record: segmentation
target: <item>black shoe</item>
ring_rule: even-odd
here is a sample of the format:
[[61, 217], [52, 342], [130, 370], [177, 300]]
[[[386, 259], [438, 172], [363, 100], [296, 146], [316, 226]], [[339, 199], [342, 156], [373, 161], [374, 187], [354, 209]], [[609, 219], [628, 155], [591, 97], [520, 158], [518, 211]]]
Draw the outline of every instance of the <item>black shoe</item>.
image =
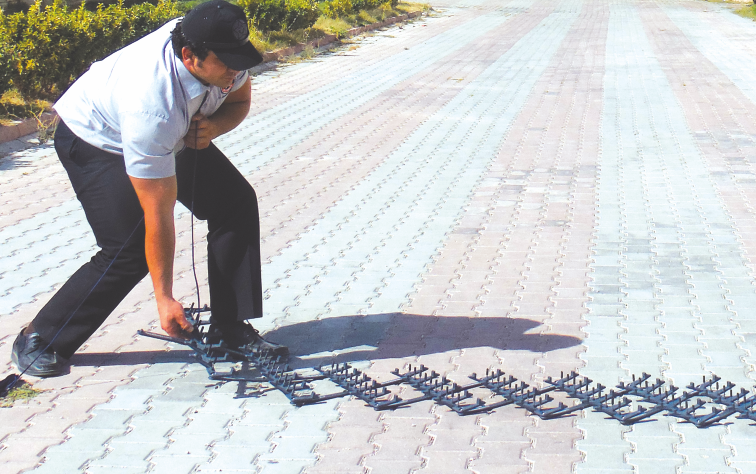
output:
[[242, 352], [249, 352], [259, 354], [267, 354], [275, 356], [287, 357], [289, 353], [288, 347], [268, 341], [261, 337], [258, 331], [250, 324], [243, 321], [238, 322], [221, 324], [212, 324], [208, 333], [207, 340], [210, 343], [216, 343], [221, 342], [222, 346]]
[[11, 356], [12, 360], [21, 372], [32, 376], [41, 377], [48, 377], [61, 375], [65, 364], [65, 360], [56, 354], [54, 350], [43, 340], [39, 334], [35, 332], [25, 335], [22, 330], [14, 342]]

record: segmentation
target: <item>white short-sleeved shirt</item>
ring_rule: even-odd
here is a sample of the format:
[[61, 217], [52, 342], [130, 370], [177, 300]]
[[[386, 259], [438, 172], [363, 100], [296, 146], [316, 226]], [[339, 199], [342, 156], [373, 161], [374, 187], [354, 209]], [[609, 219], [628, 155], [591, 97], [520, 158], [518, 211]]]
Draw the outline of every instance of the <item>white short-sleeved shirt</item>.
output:
[[128, 175], [139, 178], [163, 178], [175, 175], [175, 155], [184, 148], [183, 138], [189, 129], [191, 119], [199, 110], [201, 103], [203, 115], [209, 116], [217, 110], [230, 92], [237, 90], [247, 81], [248, 71], [239, 72], [231, 87], [222, 89], [216, 86], [205, 86], [189, 72], [172, 50], [171, 33], [179, 19], [169, 22], [154, 32], [97, 62], [69, 88], [55, 104], [54, 109], [74, 134], [95, 147], [124, 157]]

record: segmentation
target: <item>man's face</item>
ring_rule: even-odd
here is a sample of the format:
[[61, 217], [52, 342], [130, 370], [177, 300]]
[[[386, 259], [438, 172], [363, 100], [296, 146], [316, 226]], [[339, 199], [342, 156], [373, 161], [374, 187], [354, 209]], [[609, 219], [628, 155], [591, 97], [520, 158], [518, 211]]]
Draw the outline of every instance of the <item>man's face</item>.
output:
[[203, 83], [213, 85], [222, 88], [226, 88], [232, 85], [234, 79], [239, 72], [228, 67], [218, 58], [214, 52], [210, 51], [205, 59], [201, 60], [188, 49], [184, 47], [182, 52], [183, 57], [183, 61], [188, 70]]

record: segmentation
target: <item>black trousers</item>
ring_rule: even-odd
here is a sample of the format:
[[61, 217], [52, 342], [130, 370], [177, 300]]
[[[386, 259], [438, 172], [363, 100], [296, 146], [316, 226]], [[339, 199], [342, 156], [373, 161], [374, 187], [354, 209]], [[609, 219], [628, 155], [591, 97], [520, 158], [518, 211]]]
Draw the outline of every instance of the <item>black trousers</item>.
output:
[[[61, 121], [55, 135], [55, 147], [93, 231], [100, 250], [67, 281], [38, 314], [33, 322], [36, 331], [63, 357], [69, 358], [105, 320], [120, 302], [148, 273], [145, 255], [145, 232], [142, 209], [126, 171], [123, 157], [100, 150], [83, 141]], [[218, 148], [212, 145], [204, 150], [186, 149], [176, 157], [176, 175], [178, 183], [178, 200], [190, 210], [193, 203], [195, 216], [208, 223], [208, 273], [213, 320], [222, 323], [262, 317], [262, 297], [259, 218], [256, 194], [249, 183]]]

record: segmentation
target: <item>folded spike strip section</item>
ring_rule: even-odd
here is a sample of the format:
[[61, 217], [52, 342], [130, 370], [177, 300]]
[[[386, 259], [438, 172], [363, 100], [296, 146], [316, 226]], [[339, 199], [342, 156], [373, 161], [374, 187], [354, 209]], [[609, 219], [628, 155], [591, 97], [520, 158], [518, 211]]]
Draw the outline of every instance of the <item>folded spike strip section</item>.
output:
[[[376, 410], [391, 410], [422, 401], [430, 401], [447, 407], [462, 416], [492, 412], [496, 408], [514, 404], [543, 419], [557, 418], [588, 408], [605, 414], [625, 425], [641, 422], [661, 413], [682, 419], [699, 428], [711, 426], [735, 414], [740, 418], [756, 421], [756, 396], [744, 389], [734, 393], [735, 385], [729, 382], [720, 385], [721, 379], [715, 375], [699, 384], [688, 384], [686, 392], [659, 379], [650, 383], [651, 376], [645, 373], [628, 383], [620, 382], [614, 390], [574, 372], [555, 380], [548, 376], [544, 381], [544, 388], [533, 387], [500, 370], [486, 372], [485, 376], [471, 375], [472, 384], [461, 385], [424, 366], [409, 366], [407, 372], [391, 371], [397, 378], [380, 383], [348, 363], [325, 365], [314, 368], [318, 375], [306, 375], [302, 372], [315, 373], [310, 369], [292, 370], [281, 357], [264, 352], [235, 350], [207, 342], [208, 320], [202, 320], [201, 313], [210, 311], [206, 306], [201, 309], [189, 308], [184, 311], [195, 327], [192, 339], [186, 340], [140, 330], [140, 335], [188, 346], [194, 351], [198, 362], [206, 368], [210, 379], [225, 382], [264, 382], [285, 394], [292, 404], [301, 406], [352, 395]], [[216, 370], [216, 363], [246, 361], [260, 373], [258, 377], [233, 368], [226, 372]], [[317, 394], [311, 383], [328, 379], [343, 390], [334, 393]], [[409, 385], [421, 395], [404, 400], [388, 389], [401, 384]], [[555, 403], [549, 392], [560, 392], [577, 402], [570, 406], [562, 402]], [[474, 396], [471, 390], [485, 388], [496, 396], [487, 402]], [[719, 405], [708, 410], [707, 405]]]
[[[210, 312], [210, 308], [206, 305], [199, 310], [193, 306], [185, 309], [185, 316], [195, 326], [191, 339], [181, 339], [138, 329], [138, 335], [145, 336], [187, 346], [194, 351], [197, 361], [206, 368], [211, 380], [226, 382], [262, 382], [267, 383], [284, 394], [295, 406], [300, 406], [349, 395], [345, 392], [326, 395], [319, 395], [315, 393], [310, 383], [316, 380], [322, 380], [326, 376], [304, 376], [295, 372], [278, 356], [274, 356], [265, 352], [244, 352], [225, 347], [221, 343], [207, 343], [207, 334], [210, 324], [209, 318], [203, 319], [201, 313]], [[246, 361], [259, 371], [260, 376], [248, 377], [246, 373], [238, 371], [233, 368], [226, 372], [217, 372], [215, 364], [225, 362], [235, 362], [240, 360]]]

